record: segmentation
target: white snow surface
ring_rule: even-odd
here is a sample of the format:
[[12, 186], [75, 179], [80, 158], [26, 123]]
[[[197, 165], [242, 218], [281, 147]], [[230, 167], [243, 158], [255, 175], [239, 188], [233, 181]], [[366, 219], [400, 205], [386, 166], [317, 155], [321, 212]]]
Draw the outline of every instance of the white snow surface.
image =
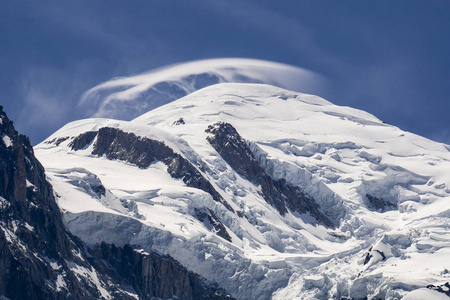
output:
[[[429, 284], [440, 285], [450, 280], [450, 153], [444, 145], [396, 128], [363, 111], [335, 105], [319, 97], [261, 84], [238, 84], [224, 83], [207, 87], [168, 104], [150, 111], [131, 121], [120, 121], [109, 119], [87, 119], [69, 123], [35, 148], [35, 153], [44, 166], [54, 188], [68, 228], [87, 243], [94, 244], [104, 241], [118, 245], [133, 244], [148, 252], [153, 251], [171, 255], [189, 269], [217, 283], [239, 299], [338, 299], [342, 297], [395, 299], [407, 295], [411, 299], [438, 292], [423, 289]], [[162, 162], [156, 162], [144, 170], [130, 164], [92, 155], [94, 140], [86, 149], [75, 151], [68, 146], [73, 138], [86, 131], [98, 130], [103, 127], [113, 127], [145, 137], [162, 141], [193, 164], [208, 179], [235, 211], [242, 211], [248, 218], [240, 218], [203, 191], [188, 187], [180, 180], [171, 178]], [[309, 222], [311, 218], [290, 212], [283, 217], [260, 196], [258, 187], [238, 175], [207, 142], [205, 128], [219, 121], [230, 123], [248, 143], [256, 158], [268, 175], [276, 179], [282, 178], [307, 192], [336, 223], [335, 229]], [[219, 217], [232, 238], [231, 243], [216, 235], [193, 216], [195, 208], [208, 207]], [[87, 188], [92, 180], [99, 180], [107, 190], [105, 196], [98, 197]], [[367, 194], [385, 200], [387, 209], [372, 208]], [[69, 138], [57, 146], [50, 141], [63, 137]], [[185, 124], [175, 125], [181, 117]]]
[[14, 144], [13, 143], [10, 137], [5, 134], [3, 134], [2, 137], [4, 143], [6, 147], [10, 147]]

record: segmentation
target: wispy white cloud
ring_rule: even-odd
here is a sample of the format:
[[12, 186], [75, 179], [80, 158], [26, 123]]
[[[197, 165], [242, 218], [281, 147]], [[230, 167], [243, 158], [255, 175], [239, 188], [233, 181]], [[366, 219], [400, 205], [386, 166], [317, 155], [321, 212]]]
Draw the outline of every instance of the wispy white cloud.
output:
[[86, 89], [86, 82], [88, 77], [84, 74], [88, 71], [81, 67], [81, 70], [70, 72], [64, 72], [63, 70], [45, 67], [33, 67], [22, 71], [20, 86], [22, 105], [19, 113], [17, 122], [19, 130], [25, 132], [33, 137], [33, 142], [38, 142], [52, 133], [57, 128], [63, 125], [69, 121], [80, 117], [80, 114], [74, 108], [80, 96], [80, 90]]
[[67, 82], [62, 79], [67, 75], [55, 70], [35, 68], [37, 69], [28, 70], [27, 74], [23, 74], [21, 88], [24, 101], [24, 105], [21, 110], [19, 117], [19, 121], [29, 126], [38, 123], [45, 123], [50, 124], [57, 123], [64, 119], [70, 108], [64, 100], [71, 95], [66, 94], [71, 89], [67, 87]]
[[[217, 78], [207, 84], [203, 80], [202, 86], [221, 82], [264, 83], [302, 92], [316, 93], [325, 85], [323, 78], [313, 72], [293, 66], [261, 60], [237, 58], [223, 58], [194, 61], [170, 66], [134, 76], [113, 79], [103, 83], [87, 91], [83, 96], [78, 107], [90, 110], [86, 116], [116, 118], [124, 120], [130, 120], [151, 109], [175, 100], [180, 93], [184, 95], [191, 93], [198, 89], [198, 84], [191, 76], [202, 76], [206, 75]], [[169, 82], [177, 86], [175, 90], [171, 84], [164, 88], [156, 86]], [[93, 108], [95, 113], [89, 114]]]

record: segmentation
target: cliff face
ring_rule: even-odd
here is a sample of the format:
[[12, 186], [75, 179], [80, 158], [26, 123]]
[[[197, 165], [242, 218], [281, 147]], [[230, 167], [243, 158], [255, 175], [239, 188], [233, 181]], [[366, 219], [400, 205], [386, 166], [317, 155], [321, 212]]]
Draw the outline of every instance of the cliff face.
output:
[[154, 253], [148, 253], [142, 250], [135, 250], [131, 246], [117, 247], [104, 243], [89, 251], [95, 257], [93, 264], [101, 268], [104, 263], [113, 268], [116, 276], [125, 284], [132, 286], [141, 299], [151, 299], [158, 298], [167, 299], [176, 297], [179, 299], [191, 300], [198, 299], [209, 299], [213, 300], [228, 299], [233, 299], [221, 289], [214, 285], [208, 285], [205, 280], [198, 275], [188, 270], [169, 256], [164, 256]]
[[[50, 184], [46, 181], [43, 167], [34, 157], [33, 149], [28, 138], [15, 131], [13, 125], [1, 108], [0, 141], [0, 199], [2, 203], [0, 213], [1, 218], [0, 223], [0, 294], [12, 299], [60, 299], [65, 298], [74, 299], [88, 296], [93, 297], [98, 296], [96, 289], [92, 286], [81, 284], [68, 266], [68, 262], [85, 268], [89, 266], [85, 260], [74, 254], [80, 252], [77, 242], [65, 229], [62, 222], [59, 209], [56, 204]], [[61, 285], [57, 285], [58, 279]]]
[[328, 217], [321, 211], [320, 206], [316, 203], [314, 199], [306, 194], [297, 187], [289, 184], [283, 179], [276, 180], [267, 175], [255, 158], [252, 152], [246, 142], [231, 124], [220, 122], [209, 126], [205, 131], [210, 134], [208, 141], [212, 146], [221, 156], [237, 173], [251, 182], [261, 187], [262, 195], [267, 202], [274, 207], [283, 215], [287, 212], [287, 208], [293, 211], [303, 214], [308, 213], [312, 215], [318, 222], [330, 227], [334, 226]]
[[226, 293], [210, 287], [198, 276], [188, 271], [173, 259], [160, 257], [156, 254], [147, 254], [136, 252], [129, 246], [123, 249], [103, 244], [101, 250], [94, 250], [88, 255], [84, 244], [65, 229], [50, 183], [46, 179], [44, 169], [35, 157], [29, 139], [25, 136], [18, 133], [0, 105], [0, 291], [0, 295], [13, 299], [133, 299], [137, 296], [141, 299], [160, 298], [165, 299], [176, 297], [187, 299], [228, 299]]

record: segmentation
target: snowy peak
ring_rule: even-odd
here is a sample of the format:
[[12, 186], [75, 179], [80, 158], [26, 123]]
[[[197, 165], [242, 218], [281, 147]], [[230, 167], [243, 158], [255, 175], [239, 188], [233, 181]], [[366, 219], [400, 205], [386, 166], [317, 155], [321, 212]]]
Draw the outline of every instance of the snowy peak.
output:
[[[119, 245], [129, 244], [171, 255], [189, 269], [215, 281], [237, 298], [247, 299], [340, 298], [399, 298], [418, 288], [434, 293], [448, 281], [448, 266], [443, 262], [450, 252], [450, 240], [447, 230], [450, 208], [450, 153], [443, 145], [390, 126], [368, 113], [347, 107], [337, 106], [319, 97], [262, 84], [220, 83], [203, 88], [148, 112], [130, 121], [107, 119], [88, 119], [69, 123], [36, 148], [36, 152], [45, 164], [47, 173], [60, 197], [58, 203], [65, 212], [64, 219], [71, 231], [90, 245], [102, 241]], [[98, 194], [80, 185], [82, 181], [103, 185], [104, 193]], [[417, 271], [417, 264], [427, 261], [427, 266]]]
[[265, 83], [296, 90], [312, 91], [322, 83], [320, 77], [312, 72], [288, 65], [260, 60], [230, 58], [228, 59], [214, 59], [197, 61], [175, 65], [139, 75], [123, 78], [116, 78], [101, 84], [87, 91], [80, 102], [81, 108], [87, 112], [86, 116], [111, 118], [123, 120], [130, 120], [150, 110], [165, 104], [208, 86], [224, 82], [257, 83]]

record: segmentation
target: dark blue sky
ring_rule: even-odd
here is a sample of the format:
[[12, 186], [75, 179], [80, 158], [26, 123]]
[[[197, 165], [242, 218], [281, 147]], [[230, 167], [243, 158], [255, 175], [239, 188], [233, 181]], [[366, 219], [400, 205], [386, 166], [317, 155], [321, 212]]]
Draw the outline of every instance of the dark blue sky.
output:
[[39, 142], [67, 122], [82, 117], [74, 108], [84, 91], [115, 76], [126, 76], [171, 64], [200, 59], [224, 57], [238, 57], [262, 59], [289, 64], [311, 70], [324, 76], [329, 84], [317, 93], [335, 104], [350, 106], [368, 111], [388, 123], [435, 140], [450, 144], [450, 83], [450, 0], [354, 1], [243, 0], [235, 1], [207, 0], [187, 1], [183, 0], [151, 1], [34, 1], [2, 1], [0, 12], [0, 102], [21, 132], [30, 136], [33, 143]]

